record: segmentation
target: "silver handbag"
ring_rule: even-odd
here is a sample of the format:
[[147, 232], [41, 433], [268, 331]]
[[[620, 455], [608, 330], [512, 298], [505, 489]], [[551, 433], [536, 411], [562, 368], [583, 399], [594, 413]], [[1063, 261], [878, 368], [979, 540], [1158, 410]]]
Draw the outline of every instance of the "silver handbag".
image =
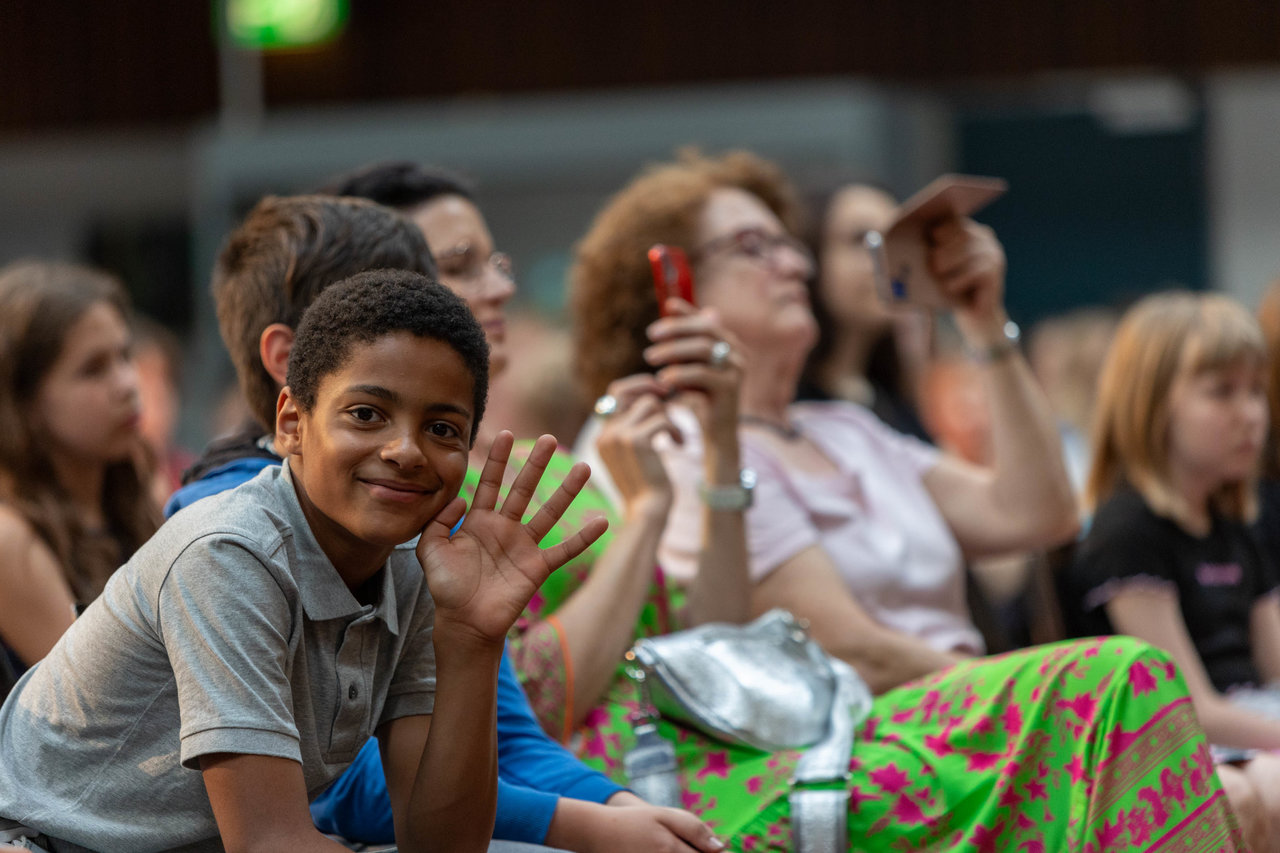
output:
[[637, 641], [629, 658], [642, 669], [647, 698], [660, 714], [698, 729], [722, 741], [769, 751], [807, 746], [820, 740], [827, 729], [836, 680], [827, 655], [808, 635], [804, 625], [789, 612], [775, 608], [745, 626], [717, 623]]
[[[855, 726], [868, 715], [873, 701], [868, 687], [850, 666], [826, 654], [808, 635], [805, 625], [786, 610], [774, 609], [746, 625], [713, 624], [637, 642], [628, 655], [628, 672], [641, 686], [642, 700], [656, 713], [699, 730], [722, 741], [772, 752], [789, 748], [807, 748], [796, 767], [790, 798], [794, 849], [806, 853], [835, 853], [846, 850], [847, 785], [831, 786], [847, 780]], [[623, 760], [633, 788], [639, 796], [657, 804], [679, 806], [681, 801], [673, 747], [661, 738], [652, 719], [636, 720], [636, 746]]]

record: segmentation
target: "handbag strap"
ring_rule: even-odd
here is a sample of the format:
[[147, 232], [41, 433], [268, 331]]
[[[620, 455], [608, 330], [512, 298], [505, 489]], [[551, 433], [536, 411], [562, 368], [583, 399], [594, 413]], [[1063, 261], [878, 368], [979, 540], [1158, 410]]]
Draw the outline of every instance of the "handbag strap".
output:
[[[847, 827], [849, 767], [855, 728], [869, 713], [872, 701], [869, 690], [858, 674], [844, 662], [833, 658], [829, 660], [837, 682], [826, 737], [808, 748], [799, 761], [791, 781], [790, 806], [793, 848], [796, 853], [844, 853], [848, 850]], [[806, 785], [840, 783], [839, 787], [811, 789]]]

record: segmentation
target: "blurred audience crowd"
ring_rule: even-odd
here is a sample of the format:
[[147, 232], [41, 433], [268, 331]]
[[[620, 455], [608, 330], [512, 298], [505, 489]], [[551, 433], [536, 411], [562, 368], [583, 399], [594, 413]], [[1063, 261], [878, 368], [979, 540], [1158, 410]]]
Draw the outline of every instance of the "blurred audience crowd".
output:
[[[197, 456], [174, 441], [183, 390], [182, 343], [172, 331], [132, 312], [123, 284], [102, 271], [52, 260], [22, 259], [0, 269], [0, 847], [54, 851], [173, 849], [705, 850], [1280, 851], [1280, 409], [1280, 281], [1255, 313], [1222, 294], [1169, 290], [1125, 306], [1084, 306], [1021, 332], [1005, 310], [1005, 249], [991, 228], [954, 213], [928, 222], [920, 249], [947, 311], [923, 310], [887, 297], [875, 242], [900, 216], [900, 202], [873, 182], [831, 187], [810, 207], [777, 165], [744, 150], [715, 155], [688, 150], [644, 169], [607, 201], [576, 246], [565, 292], [571, 325], [512, 307], [519, 277], [483, 215], [483, 190], [447, 170], [403, 161], [364, 165], [291, 197], [263, 197], [226, 239], [209, 280], [238, 387], [185, 390], [225, 399], [213, 441]], [[763, 744], [727, 738], [659, 706], [632, 647], [714, 624], [741, 625], [779, 609], [868, 695], [827, 781], [813, 787], [798, 775], [822, 742]], [[686, 256], [693, 299], [654, 290], [654, 246]]]

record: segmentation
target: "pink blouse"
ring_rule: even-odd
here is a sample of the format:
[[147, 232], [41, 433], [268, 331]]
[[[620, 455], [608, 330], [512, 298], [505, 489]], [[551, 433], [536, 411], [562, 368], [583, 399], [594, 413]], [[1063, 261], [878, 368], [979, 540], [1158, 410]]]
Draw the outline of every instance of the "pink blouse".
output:
[[[746, 518], [751, 579], [760, 580], [810, 546], [821, 546], [855, 597], [882, 625], [921, 638], [937, 650], [982, 653], [984, 642], [968, 616], [961, 549], [923, 483], [923, 476], [938, 462], [938, 450], [891, 429], [864, 407], [844, 402], [797, 403], [791, 407], [792, 422], [835, 463], [838, 473], [820, 474], [796, 471], [783, 464], [767, 444], [750, 433], [742, 433], [744, 464], [756, 470], [758, 478], [753, 505]], [[695, 572], [701, 540], [700, 484], [702, 447], [696, 420], [688, 410], [677, 410], [676, 421], [686, 437], [682, 446], [663, 444], [663, 456], [677, 496], [658, 556], [665, 571], [678, 580], [689, 581]]]

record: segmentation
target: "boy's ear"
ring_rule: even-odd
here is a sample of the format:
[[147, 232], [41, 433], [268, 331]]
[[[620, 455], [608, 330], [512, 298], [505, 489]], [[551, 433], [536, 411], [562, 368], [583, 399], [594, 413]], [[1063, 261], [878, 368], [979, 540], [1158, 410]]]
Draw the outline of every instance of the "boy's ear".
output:
[[276, 450], [282, 457], [296, 454], [300, 447], [301, 411], [289, 388], [285, 386], [278, 397], [276, 422], [275, 443]]
[[288, 360], [295, 337], [294, 330], [284, 323], [274, 323], [265, 328], [260, 337], [259, 346], [260, 359], [265, 369], [275, 380], [278, 385], [283, 386], [286, 381]]

